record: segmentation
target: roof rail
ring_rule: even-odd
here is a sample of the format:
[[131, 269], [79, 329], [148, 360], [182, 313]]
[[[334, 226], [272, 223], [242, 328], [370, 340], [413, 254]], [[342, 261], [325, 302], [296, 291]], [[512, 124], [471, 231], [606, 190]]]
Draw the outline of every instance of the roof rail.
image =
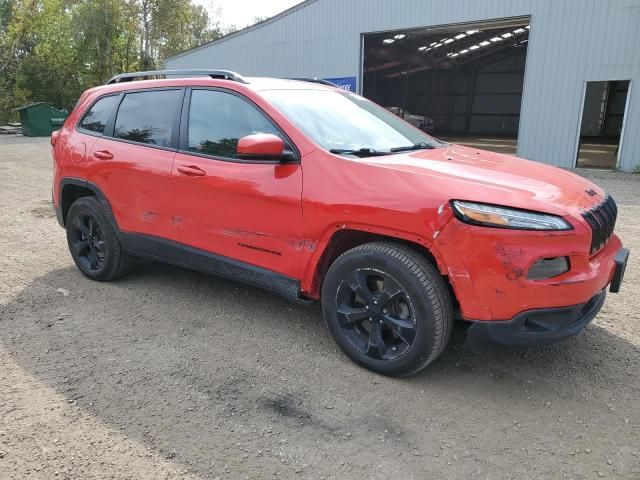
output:
[[112, 84], [132, 81], [138, 78], [144, 79], [175, 76], [180, 77], [207, 76], [216, 79], [224, 79], [234, 81], [241, 83], [248, 83], [240, 74], [226, 70], [190, 69], [192, 70], [160, 70], [125, 73], [117, 75], [108, 80], [106, 84]]
[[327, 80], [322, 79], [315, 77], [296, 77], [292, 78], [286, 78], [289, 80], [301, 81], [306, 82], [316, 83], [328, 86], [337, 87], [337, 85]]

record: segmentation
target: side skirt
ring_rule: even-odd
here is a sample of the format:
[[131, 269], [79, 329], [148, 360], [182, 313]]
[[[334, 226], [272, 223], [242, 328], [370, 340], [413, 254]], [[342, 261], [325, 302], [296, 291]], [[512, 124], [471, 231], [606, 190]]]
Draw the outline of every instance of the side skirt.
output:
[[278, 273], [233, 259], [171, 241], [155, 237], [139, 234], [119, 232], [118, 237], [124, 249], [129, 253], [133, 255], [167, 263], [227, 278], [268, 290], [283, 296], [289, 300], [305, 304], [312, 302], [300, 297], [300, 281]]

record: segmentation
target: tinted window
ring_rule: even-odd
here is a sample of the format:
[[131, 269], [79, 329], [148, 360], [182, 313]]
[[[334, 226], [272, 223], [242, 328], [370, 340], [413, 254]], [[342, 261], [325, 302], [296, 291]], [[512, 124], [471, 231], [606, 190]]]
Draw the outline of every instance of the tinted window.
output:
[[245, 136], [258, 133], [268, 133], [281, 136], [279, 132], [267, 118], [255, 107], [246, 101], [235, 95], [217, 91], [193, 90], [189, 115], [188, 140], [188, 150], [219, 157], [232, 158], [236, 157], [236, 149], [239, 139]]
[[126, 94], [118, 110], [114, 133], [114, 137], [142, 143], [166, 147], [171, 146], [171, 136], [176, 113], [176, 109], [182, 92], [178, 90], [165, 90], [161, 91], [150, 91]]
[[110, 117], [118, 102], [119, 96], [115, 95], [102, 98], [95, 103], [85, 115], [80, 124], [81, 128], [102, 134]]

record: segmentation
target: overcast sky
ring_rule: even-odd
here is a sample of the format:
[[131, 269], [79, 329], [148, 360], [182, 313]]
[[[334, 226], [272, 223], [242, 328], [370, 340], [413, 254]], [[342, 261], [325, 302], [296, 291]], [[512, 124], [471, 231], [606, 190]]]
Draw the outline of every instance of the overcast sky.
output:
[[220, 9], [220, 22], [222, 27], [227, 27], [234, 25], [239, 28], [243, 28], [252, 23], [255, 17], [270, 17], [287, 9], [296, 4], [301, 3], [301, 0], [195, 0], [195, 2], [208, 8], [213, 18], [217, 18], [216, 9]]

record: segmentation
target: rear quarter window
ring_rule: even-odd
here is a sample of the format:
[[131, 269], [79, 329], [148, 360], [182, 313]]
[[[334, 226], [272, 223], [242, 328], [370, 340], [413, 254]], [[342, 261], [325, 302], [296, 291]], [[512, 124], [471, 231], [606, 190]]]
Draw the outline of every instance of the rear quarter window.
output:
[[83, 117], [79, 125], [80, 128], [94, 133], [103, 134], [106, 126], [113, 112], [117, 106], [119, 95], [112, 95], [100, 99], [95, 103], [91, 107]]

